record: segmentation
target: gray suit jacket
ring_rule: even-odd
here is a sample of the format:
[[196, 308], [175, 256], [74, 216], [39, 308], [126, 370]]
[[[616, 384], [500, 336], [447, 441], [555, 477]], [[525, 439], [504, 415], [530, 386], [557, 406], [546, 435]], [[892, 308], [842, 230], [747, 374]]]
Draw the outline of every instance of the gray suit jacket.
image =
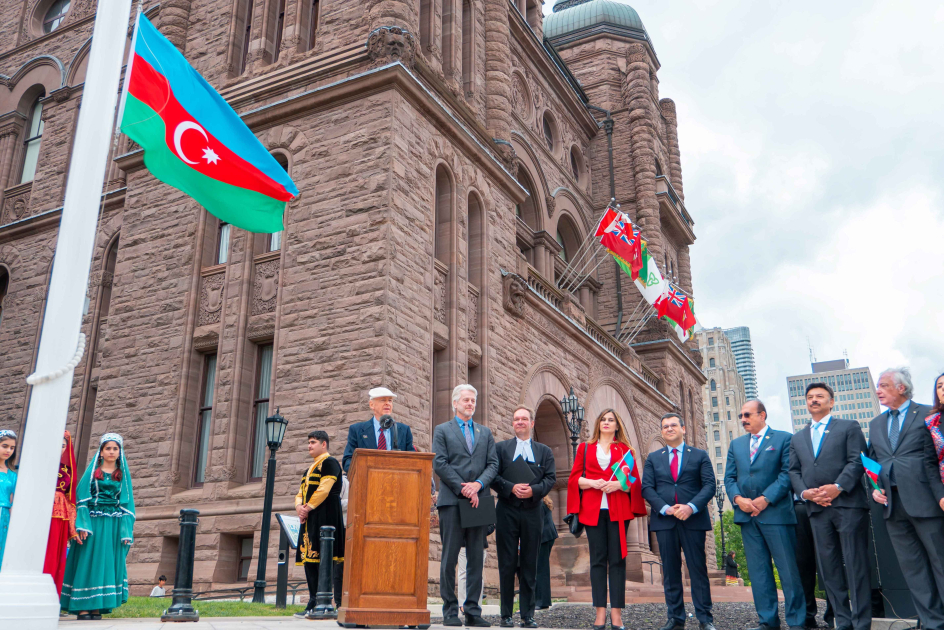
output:
[[[866, 492], [862, 483], [864, 469], [861, 460], [861, 453], [866, 451], [867, 447], [861, 428], [857, 422], [832, 417], [821, 441], [818, 455], [814, 455], [811, 434], [811, 425], [807, 425], [792, 438], [790, 445], [790, 477], [794, 493], [801, 496], [805, 490], [829, 484], [839, 484], [843, 490], [832, 502], [831, 507], [868, 509]], [[809, 500], [806, 504], [809, 515], [827, 509]]]
[[902, 424], [897, 445], [893, 451], [888, 435], [889, 423], [888, 411], [879, 415], [870, 422], [870, 437], [869, 456], [881, 465], [880, 484], [889, 500], [884, 510], [884, 518], [890, 518], [892, 511], [891, 483], [889, 477], [893, 468], [902, 505], [909, 516], [921, 518], [944, 518], [944, 513], [938, 505], [944, 494], [944, 486], [939, 473], [937, 456], [931, 435], [923, 421], [931, 409], [925, 406], [912, 401]]
[[433, 450], [435, 454], [433, 462], [433, 470], [441, 479], [437, 507], [457, 505], [462, 483], [479, 480], [484, 485], [479, 494], [480, 498], [490, 493], [489, 487], [497, 474], [499, 465], [494, 439], [489, 429], [473, 421], [474, 433], [474, 451], [469, 453], [466, 441], [454, 417], [448, 421], [435, 427], [433, 435]]

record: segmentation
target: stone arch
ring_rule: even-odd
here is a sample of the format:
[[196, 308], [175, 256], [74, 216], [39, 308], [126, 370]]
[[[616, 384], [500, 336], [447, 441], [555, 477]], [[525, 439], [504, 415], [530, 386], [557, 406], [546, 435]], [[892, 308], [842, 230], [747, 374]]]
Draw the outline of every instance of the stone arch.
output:
[[532, 368], [525, 382], [526, 384], [519, 399], [519, 403], [536, 410], [543, 398], [547, 396], [552, 396], [559, 400], [568, 394], [570, 385], [569, 381], [563, 371], [554, 363], [547, 362], [536, 365]]
[[24, 63], [7, 81], [9, 91], [0, 93], [0, 112], [7, 112], [15, 110], [23, 114], [27, 114], [27, 109], [40, 91], [44, 91], [47, 96], [64, 85], [65, 75], [63, 64], [55, 57], [48, 55], [40, 55]]
[[584, 233], [590, 231], [597, 221], [591, 215], [592, 213], [585, 208], [580, 202], [576, 194], [568, 188], [564, 187], [558, 187], [549, 194], [554, 198], [555, 212], [570, 212]]
[[583, 241], [584, 235], [578, 226], [578, 221], [568, 213], [559, 213], [555, 223], [556, 227], [553, 234], [561, 246], [561, 251], [558, 255], [568, 264], [572, 262], [577, 251]]
[[539, 215], [541, 219], [538, 229], [544, 229], [544, 218], [550, 216], [545, 198], [550, 197], [547, 179], [541, 166], [539, 158], [525, 138], [518, 132], [512, 132], [510, 141], [518, 158], [519, 165], [524, 165], [535, 184], [536, 191], [528, 191], [533, 195], [536, 207], [540, 207]]
[[609, 408], [615, 409], [626, 426], [632, 446], [638, 454], [642, 440], [639, 424], [627, 401], [632, 399], [624, 393], [620, 385], [610, 379], [603, 379], [592, 387], [585, 406], [586, 431], [592, 431], [592, 425], [600, 413]]

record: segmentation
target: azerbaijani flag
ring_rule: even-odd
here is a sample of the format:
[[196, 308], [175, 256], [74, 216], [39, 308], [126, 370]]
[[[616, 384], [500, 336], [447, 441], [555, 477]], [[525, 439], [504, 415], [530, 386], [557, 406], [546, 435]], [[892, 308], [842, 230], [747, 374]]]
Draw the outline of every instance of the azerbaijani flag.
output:
[[211, 213], [223, 221], [252, 232], [274, 233], [283, 229], [282, 217], [286, 203], [298, 194], [298, 190], [284, 169], [264, 147], [236, 113], [206, 80], [192, 68], [181, 53], [154, 26], [142, 13], [138, 15], [119, 116], [120, 130], [144, 149], [144, 163], [156, 178], [190, 195]]
[[881, 465], [877, 462], [868, 457], [864, 453], [860, 453], [861, 460], [865, 469], [865, 473], [874, 489], [881, 491], [879, 484], [879, 474], [881, 470]]
[[610, 479], [616, 478], [620, 483], [624, 491], [629, 492], [630, 488], [630, 484], [635, 483], [636, 479], [632, 476], [632, 472], [634, 465], [634, 458], [632, 454], [632, 449], [630, 448], [621, 460], [612, 466], [611, 469], [613, 472]]

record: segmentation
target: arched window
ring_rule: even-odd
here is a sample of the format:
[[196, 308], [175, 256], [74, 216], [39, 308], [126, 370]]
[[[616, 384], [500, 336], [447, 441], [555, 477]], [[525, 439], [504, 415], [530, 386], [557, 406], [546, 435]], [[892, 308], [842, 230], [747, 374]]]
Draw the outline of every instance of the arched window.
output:
[[545, 113], [543, 117], [543, 132], [548, 150], [553, 152], [556, 141], [556, 130], [553, 122], [549, 114]]
[[420, 44], [423, 51], [426, 51], [431, 43], [431, 37], [433, 13], [433, 0], [421, 0], [420, 7]]
[[272, 57], [273, 64], [278, 60], [283, 36], [285, 16], [285, 0], [278, 0], [276, 15], [275, 31], [273, 39], [274, 39], [274, 47]]
[[713, 392], [717, 390], [716, 383], [716, 382], [713, 378], [710, 382], [710, 392], [711, 390]]
[[451, 237], [452, 233], [452, 204], [453, 190], [451, 177], [445, 167], [441, 166], [437, 168], [436, 177], [435, 210], [435, 256], [439, 261], [448, 265], [451, 261], [452, 247]]
[[471, 0], [462, 0], [462, 67], [463, 87], [466, 94], [471, 94], [473, 90], [473, 66], [474, 52], [473, 29], [474, 19], [472, 8]]
[[[451, 329], [454, 319], [453, 298], [455, 278], [453, 259], [454, 225], [454, 187], [451, 173], [441, 164], [436, 171], [434, 204], [434, 252], [433, 321]], [[434, 426], [451, 417], [451, 390], [458, 375], [458, 366], [455, 361], [456, 357], [454, 336], [450, 335], [446, 340], [434, 340], [433, 355], [433, 387], [432, 422]]]
[[452, 75], [454, 66], [454, 24], [455, 20], [453, 7], [455, 0], [442, 0], [442, 64], [443, 72], [447, 78]]
[[3, 301], [7, 292], [9, 284], [9, 275], [6, 268], [0, 265], [0, 325], [2, 325], [3, 311]]
[[228, 262], [228, 255], [230, 243], [230, 238], [232, 226], [225, 222], [219, 220], [216, 243], [217, 243], [216, 249], [215, 264], [224, 264]]
[[518, 173], [518, 180], [521, 185], [529, 194], [528, 198], [523, 203], [516, 205], [516, 214], [533, 230], [537, 230], [537, 224], [538, 212], [534, 197], [536, 188], [524, 165], [519, 164]]
[[576, 152], [573, 148], [570, 153], [570, 159], [572, 171], [573, 176], [575, 180], [580, 180], [580, 168], [579, 163]]
[[[477, 194], [471, 193], [468, 198], [468, 224], [467, 237], [469, 297], [468, 328], [468, 337], [471, 342], [478, 345], [484, 356], [486, 323], [485, 266], [485, 232], [484, 213], [481, 202]], [[486, 383], [483, 366], [483, 358], [481, 354], [476, 361], [469, 360], [469, 383], [473, 385], [480, 394], [479, 399], [481, 403], [478, 412], [481, 417], [485, 417], [486, 412], [484, 408]]]
[[36, 99], [30, 109], [29, 119], [24, 144], [24, 158], [20, 183], [25, 183], [33, 180], [35, 173], [42, 140], [44, 125], [42, 119], [43, 105], [41, 101], [44, 95], [44, 91]]
[[558, 255], [563, 261], [568, 262], [567, 248], [562, 235], [558, 228], [556, 235], [556, 240], [560, 247], [560, 252], [559, 250]]
[[314, 48], [316, 40], [317, 29], [320, 16], [320, 4], [319, 0], [311, 0], [309, 14], [309, 23], [308, 28], [309, 32], [308, 37], [308, 50], [312, 50]]
[[237, 61], [235, 65], [240, 75], [244, 72], [248, 63], [249, 49], [251, 39], [252, 17], [252, 12], [253, 4], [252, 0], [241, 0], [236, 11], [236, 40], [234, 43]]
[[45, 14], [43, 21], [43, 32], [49, 34], [58, 28], [64, 20], [67, 14], [71, 4], [70, 0], [55, 0]]
[[[283, 232], [279, 231], [268, 235], [266, 251], [269, 252], [280, 250]], [[273, 156], [287, 173], [289, 170], [288, 160], [283, 153], [274, 153]]]

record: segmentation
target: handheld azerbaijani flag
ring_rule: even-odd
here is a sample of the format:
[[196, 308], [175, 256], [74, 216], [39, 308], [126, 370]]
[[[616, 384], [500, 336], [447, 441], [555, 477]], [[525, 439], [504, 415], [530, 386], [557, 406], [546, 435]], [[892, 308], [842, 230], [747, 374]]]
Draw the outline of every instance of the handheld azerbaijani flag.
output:
[[264, 147], [236, 113], [208, 82], [193, 69], [181, 53], [154, 26], [144, 15], [138, 14], [119, 112], [120, 130], [144, 149], [144, 164], [156, 178], [188, 194], [219, 219], [251, 232], [273, 233], [283, 229], [282, 218], [286, 203], [298, 195], [298, 190], [284, 169]]
[[632, 475], [632, 469], [634, 465], [634, 459], [632, 453], [632, 449], [629, 449], [622, 459], [611, 467], [613, 473], [610, 479], [616, 478], [620, 483], [624, 491], [629, 491], [630, 484], [635, 483], [636, 479]]
[[879, 481], [879, 474], [882, 466], [877, 462], [867, 457], [864, 453], [860, 453], [861, 460], [865, 469], [865, 473], [874, 489], [881, 491], [878, 481]]

